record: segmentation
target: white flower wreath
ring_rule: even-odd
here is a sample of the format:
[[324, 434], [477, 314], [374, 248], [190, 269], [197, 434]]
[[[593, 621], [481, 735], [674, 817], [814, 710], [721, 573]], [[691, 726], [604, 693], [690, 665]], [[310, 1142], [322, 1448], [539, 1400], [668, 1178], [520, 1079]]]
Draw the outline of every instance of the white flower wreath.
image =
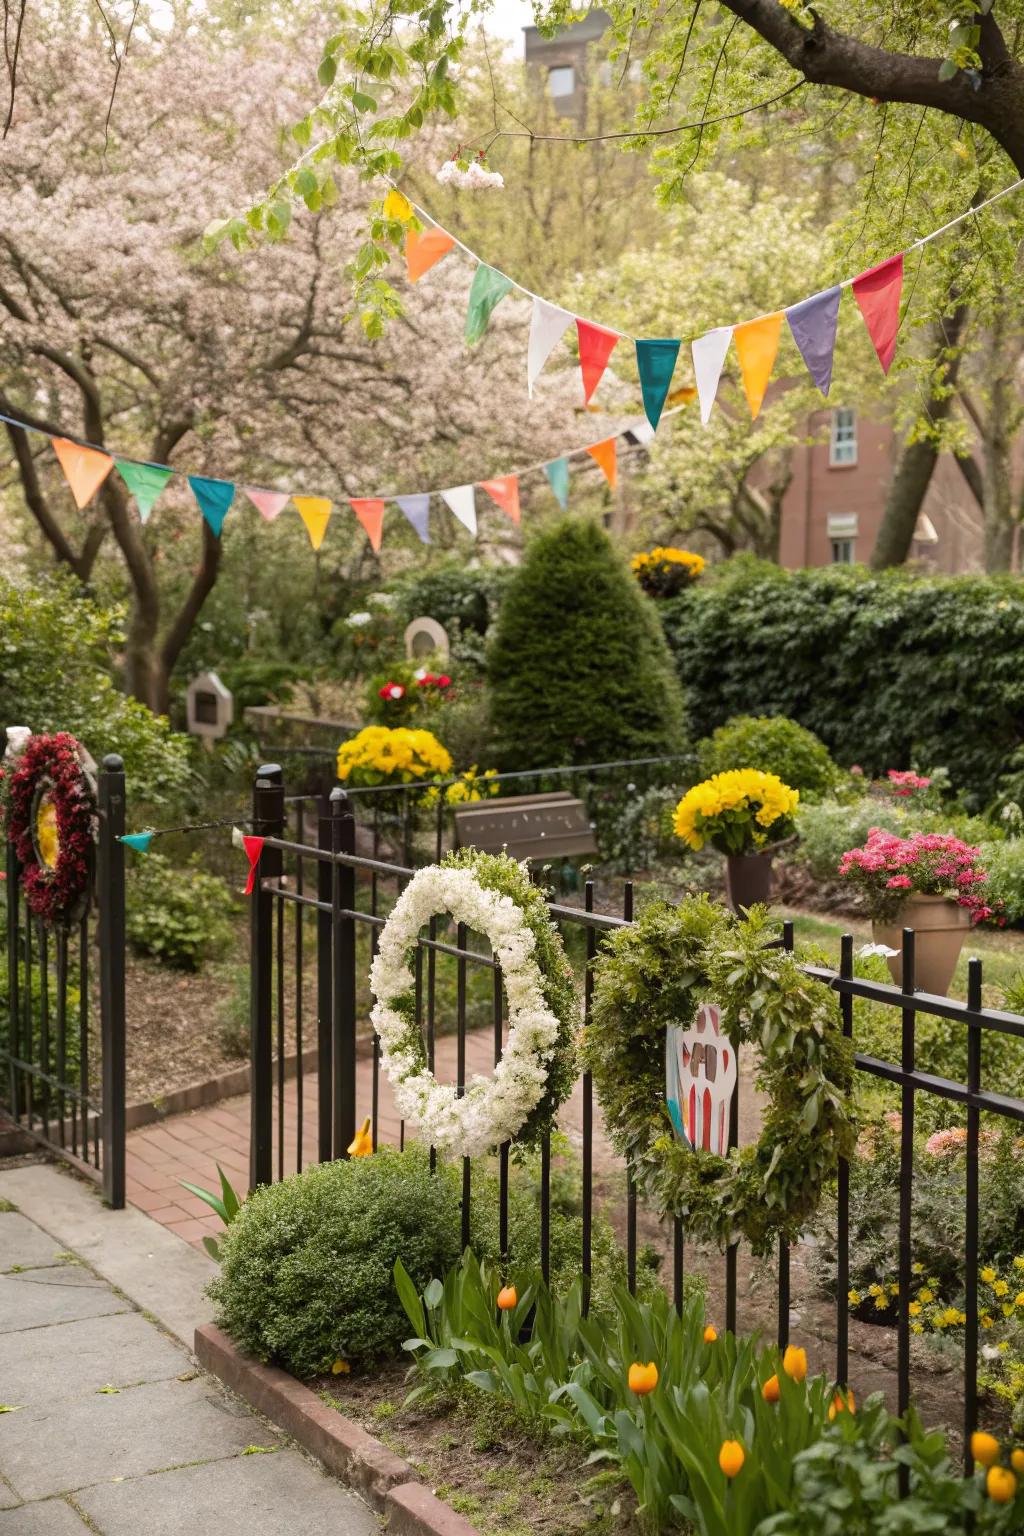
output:
[[[545, 1000], [542, 973], [534, 954], [536, 941], [521, 907], [509, 896], [483, 886], [471, 868], [434, 865], [419, 870], [402, 893], [383, 928], [370, 975], [374, 1004], [370, 1015], [382, 1045], [382, 1064], [390, 1079], [399, 1113], [433, 1146], [454, 1156], [477, 1156], [515, 1137], [546, 1093], [549, 1065], [559, 1039], [560, 1021]], [[486, 935], [502, 974], [509, 1008], [509, 1040], [491, 1077], [474, 1076], [460, 1098], [456, 1086], [439, 1083], [427, 1066], [422, 1041], [410, 1004], [415, 982], [409, 959], [424, 924], [441, 912]]]

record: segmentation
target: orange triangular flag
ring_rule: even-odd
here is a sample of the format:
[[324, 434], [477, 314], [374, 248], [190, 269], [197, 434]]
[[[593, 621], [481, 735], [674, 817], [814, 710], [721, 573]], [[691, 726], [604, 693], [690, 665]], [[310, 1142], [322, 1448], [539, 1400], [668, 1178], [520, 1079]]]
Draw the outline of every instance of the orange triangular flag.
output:
[[419, 232], [411, 229], [407, 231], [405, 248], [409, 281], [414, 284], [456, 244], [454, 238], [438, 226], [424, 232]]
[[382, 531], [385, 502], [379, 499], [351, 499], [350, 505], [367, 533], [374, 552], [379, 552], [382, 540]]
[[517, 526], [520, 522], [519, 480], [517, 475], [508, 475], [480, 482], [481, 486]]
[[586, 451], [600, 467], [610, 487], [614, 490], [617, 483], [617, 441], [615, 437], [611, 437], [603, 441], [588, 447]]
[[318, 550], [323, 542], [332, 507], [331, 501], [325, 498], [299, 495], [291, 497], [307, 529], [313, 550]]
[[90, 501], [115, 464], [113, 458], [98, 450], [82, 446], [64, 438], [54, 437], [51, 443], [60, 463], [78, 508], [83, 509]]
[[783, 314], [781, 311], [735, 327], [733, 335], [734, 342], [742, 374], [744, 388], [752, 416], [755, 420], [761, 408], [778, 349]]

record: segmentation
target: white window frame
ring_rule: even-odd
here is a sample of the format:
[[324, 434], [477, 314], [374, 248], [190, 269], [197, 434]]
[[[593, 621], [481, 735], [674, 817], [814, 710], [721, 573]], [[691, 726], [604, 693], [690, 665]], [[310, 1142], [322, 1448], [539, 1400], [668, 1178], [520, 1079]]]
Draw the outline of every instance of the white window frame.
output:
[[[855, 537], [841, 536], [837, 537], [833, 536], [830, 540], [831, 558], [831, 564], [843, 565], [856, 563]], [[849, 548], [849, 559], [837, 554], [837, 550], [843, 548]]]
[[829, 453], [829, 467], [834, 468], [842, 468], [855, 467], [858, 462], [858, 430], [856, 412], [851, 408], [834, 408], [831, 414]]
[[[548, 69], [547, 82], [549, 94], [554, 101], [563, 100], [575, 94], [577, 86], [576, 70], [574, 64], [565, 64], [553, 65]], [[563, 75], [567, 73], [572, 81], [569, 90], [556, 91], [553, 87], [552, 80], [557, 75]]]

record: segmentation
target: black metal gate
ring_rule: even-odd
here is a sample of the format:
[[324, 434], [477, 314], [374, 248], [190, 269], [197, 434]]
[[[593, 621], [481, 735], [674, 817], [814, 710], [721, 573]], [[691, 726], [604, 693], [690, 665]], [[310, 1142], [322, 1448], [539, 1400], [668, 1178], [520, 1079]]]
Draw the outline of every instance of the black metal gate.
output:
[[0, 974], [0, 1102], [16, 1127], [102, 1185], [106, 1202], [116, 1209], [125, 1205], [125, 897], [124, 874], [125, 774], [120, 756], [106, 756], [98, 777], [97, 815], [98, 833], [92, 894], [81, 919], [67, 926], [47, 926], [27, 908], [21, 884], [21, 869], [13, 843], [6, 841], [6, 882], [5, 975]]

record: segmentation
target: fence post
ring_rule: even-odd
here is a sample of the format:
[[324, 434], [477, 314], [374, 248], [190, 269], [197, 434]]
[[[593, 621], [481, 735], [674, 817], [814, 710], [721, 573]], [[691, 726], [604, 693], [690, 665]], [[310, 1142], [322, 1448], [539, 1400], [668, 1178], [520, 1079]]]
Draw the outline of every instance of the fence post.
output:
[[98, 871], [102, 1069], [102, 1169], [104, 1196], [110, 1208], [121, 1209], [125, 1204], [125, 1138], [126, 1114], [125, 1031], [125, 860], [123, 843], [119, 840], [125, 829], [125, 778], [123, 761], [117, 754], [104, 757], [98, 783], [99, 838]]
[[[250, 952], [251, 1002], [250, 1085], [251, 1124], [250, 1135], [250, 1188], [273, 1182], [273, 1046], [273, 892], [264, 888], [264, 880], [278, 878], [282, 870], [281, 850], [265, 849], [261, 857], [251, 898]], [[282, 768], [270, 763], [257, 769], [253, 795], [253, 834], [260, 836], [281, 837], [284, 829], [284, 790]]]
[[[333, 1081], [332, 1052], [332, 993], [333, 971], [331, 904], [332, 900], [333, 866], [329, 861], [321, 859], [317, 861], [317, 1004], [318, 1088], [318, 1159], [322, 1164], [332, 1159], [332, 1103]], [[326, 851], [332, 850], [332, 823], [329, 800], [324, 796], [321, 802], [318, 824], [318, 849]]]
[[[333, 1153], [335, 1158], [345, 1157], [356, 1132], [356, 966], [355, 919], [342, 915], [355, 909], [355, 869], [335, 861], [332, 868], [333, 986], [333, 1060], [334, 1082]], [[355, 823], [346, 791], [336, 787], [331, 793], [332, 851], [336, 854], [355, 854]]]
[[8, 1042], [9, 1058], [10, 1108], [12, 1117], [20, 1124], [21, 1112], [21, 1084], [14, 1062], [21, 1055], [20, 1040], [19, 955], [18, 950], [19, 922], [20, 870], [14, 843], [5, 836], [6, 862], [7, 927], [6, 937], [8, 970]]

